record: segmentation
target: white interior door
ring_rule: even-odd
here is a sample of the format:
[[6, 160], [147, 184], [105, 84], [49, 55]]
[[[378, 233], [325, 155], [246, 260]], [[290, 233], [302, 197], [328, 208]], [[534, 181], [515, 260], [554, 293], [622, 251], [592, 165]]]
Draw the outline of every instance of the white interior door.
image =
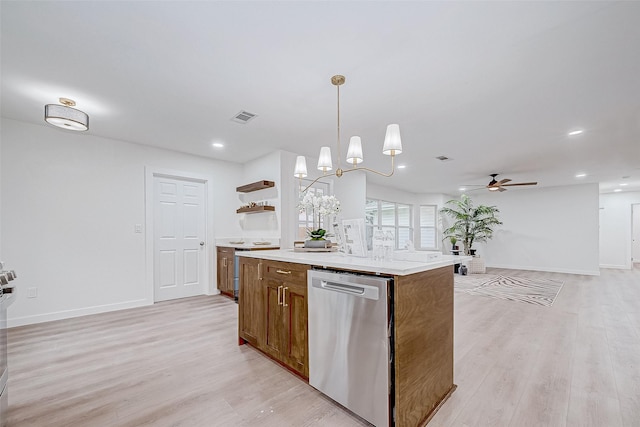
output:
[[161, 301], [204, 294], [205, 288], [205, 270], [206, 250], [205, 237], [206, 233], [205, 218], [205, 184], [200, 182], [154, 176], [154, 254], [153, 258], [154, 270], [154, 301]]
[[632, 253], [633, 263], [640, 263], [640, 204], [632, 204], [632, 216], [633, 220], [632, 225]]

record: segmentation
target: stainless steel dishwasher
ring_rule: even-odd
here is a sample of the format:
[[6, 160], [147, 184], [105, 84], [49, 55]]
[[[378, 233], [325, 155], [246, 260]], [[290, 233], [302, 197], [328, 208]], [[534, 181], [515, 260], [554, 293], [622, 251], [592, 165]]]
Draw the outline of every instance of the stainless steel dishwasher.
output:
[[308, 278], [309, 384], [356, 414], [378, 427], [394, 425], [392, 418], [394, 402], [393, 384], [392, 305], [390, 300], [392, 280], [375, 276], [320, 270], [309, 270]]

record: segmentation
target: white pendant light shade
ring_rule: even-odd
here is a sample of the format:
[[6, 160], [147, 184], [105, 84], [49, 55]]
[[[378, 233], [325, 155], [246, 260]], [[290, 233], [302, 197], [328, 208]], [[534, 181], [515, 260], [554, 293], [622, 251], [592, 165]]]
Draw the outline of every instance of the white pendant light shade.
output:
[[383, 147], [383, 154], [388, 155], [399, 155], [402, 151], [402, 147], [399, 126], [398, 124], [391, 124], [387, 126], [386, 134]]
[[351, 136], [349, 144], [346, 161], [351, 164], [355, 165], [359, 164], [363, 162], [363, 154], [361, 142], [361, 138], [358, 136]]
[[304, 156], [297, 156], [296, 161], [294, 173], [294, 176], [300, 178], [305, 178], [307, 175], [307, 171], [306, 160]]
[[321, 147], [317, 168], [322, 171], [328, 171], [332, 170], [332, 164], [330, 147]]
[[88, 130], [89, 119], [87, 114], [82, 111], [63, 105], [49, 104], [45, 106], [45, 121], [53, 125], [64, 129], [78, 131], [84, 131]]

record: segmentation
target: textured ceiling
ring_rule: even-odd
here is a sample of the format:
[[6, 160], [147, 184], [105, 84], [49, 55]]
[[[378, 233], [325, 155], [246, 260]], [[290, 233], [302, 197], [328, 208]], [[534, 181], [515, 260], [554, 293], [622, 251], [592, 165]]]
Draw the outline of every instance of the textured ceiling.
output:
[[[321, 145], [330, 145], [335, 154], [336, 126], [336, 92], [329, 79], [334, 74], [345, 74], [347, 81], [341, 88], [341, 116], [343, 153], [351, 135], [362, 136], [366, 166], [388, 170], [388, 158], [380, 153], [387, 123], [400, 123], [404, 150], [396, 161], [407, 166], [390, 179], [371, 177], [372, 181], [412, 192], [456, 192], [462, 184], [486, 184], [494, 172], [517, 181], [538, 181], [540, 187], [599, 181], [602, 192], [640, 188], [640, 2], [150, 2], [5, 2], [0, 2], [2, 47], [2, 117], [43, 125], [43, 106], [62, 97], [76, 99], [77, 107], [91, 115], [89, 134], [171, 149], [228, 161], [245, 162], [278, 148], [315, 158]], [[259, 115], [244, 126], [229, 120], [242, 109]], [[586, 132], [569, 138], [567, 132], [579, 127]], [[453, 159], [444, 163], [434, 158], [442, 154]], [[211, 147], [215, 141], [225, 143], [223, 150]], [[579, 171], [588, 174], [583, 179], [574, 178]], [[524, 187], [509, 191], [530, 191]]]

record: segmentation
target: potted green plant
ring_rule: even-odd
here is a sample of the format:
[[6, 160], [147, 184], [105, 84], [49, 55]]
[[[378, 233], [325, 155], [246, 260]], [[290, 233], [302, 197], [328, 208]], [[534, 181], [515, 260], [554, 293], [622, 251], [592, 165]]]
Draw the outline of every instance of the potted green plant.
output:
[[457, 241], [457, 237], [455, 236], [448, 236], [452, 246], [452, 251], [456, 251], [459, 249], [457, 245], [456, 246]]
[[472, 246], [474, 242], [483, 242], [489, 240], [492, 236], [495, 227], [503, 224], [496, 215], [499, 211], [497, 207], [484, 205], [474, 206], [471, 198], [464, 194], [458, 199], [454, 199], [446, 202], [446, 206], [441, 209], [440, 213], [450, 217], [453, 221], [452, 225], [443, 232], [445, 238], [449, 238], [454, 237], [463, 242], [465, 255], [471, 255], [473, 250]]

